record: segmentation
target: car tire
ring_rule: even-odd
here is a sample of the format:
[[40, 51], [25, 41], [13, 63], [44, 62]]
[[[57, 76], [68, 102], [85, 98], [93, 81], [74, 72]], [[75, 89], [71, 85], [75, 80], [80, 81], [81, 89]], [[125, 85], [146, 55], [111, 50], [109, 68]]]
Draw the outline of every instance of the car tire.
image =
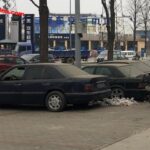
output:
[[123, 89], [119, 88], [112, 88], [111, 91], [111, 98], [117, 98], [115, 97], [119, 98], [123, 98], [124, 97], [124, 93]]
[[68, 58], [67, 61], [67, 63], [72, 64], [74, 64], [74, 58]]
[[48, 93], [46, 97], [46, 105], [47, 109], [53, 112], [58, 112], [63, 111], [66, 106], [66, 102], [64, 94], [58, 91], [53, 91], [49, 93]]

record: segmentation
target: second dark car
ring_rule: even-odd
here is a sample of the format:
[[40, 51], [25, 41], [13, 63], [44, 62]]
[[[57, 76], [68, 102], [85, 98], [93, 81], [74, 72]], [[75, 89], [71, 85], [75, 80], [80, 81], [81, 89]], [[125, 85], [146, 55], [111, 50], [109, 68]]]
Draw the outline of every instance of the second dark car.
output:
[[149, 75], [144, 73], [143, 72], [132, 65], [128, 64], [116, 63], [118, 64], [108, 63], [106, 64], [88, 64], [83, 66], [82, 69], [87, 72], [91, 74], [101, 75], [105, 75], [109, 77], [109, 81], [111, 88], [112, 92], [111, 93], [111, 97], [133, 97], [138, 100], [142, 100], [149, 95], [150, 91]]

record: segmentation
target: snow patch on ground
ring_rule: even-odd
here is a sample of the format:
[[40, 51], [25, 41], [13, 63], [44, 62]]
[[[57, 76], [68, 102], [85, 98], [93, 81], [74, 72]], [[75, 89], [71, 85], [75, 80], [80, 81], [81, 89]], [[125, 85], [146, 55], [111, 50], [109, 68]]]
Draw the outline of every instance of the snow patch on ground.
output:
[[120, 106], [129, 106], [134, 104], [138, 104], [138, 102], [133, 99], [135, 98], [116, 98], [118, 97], [111, 99], [106, 98], [102, 101], [98, 103], [101, 105], [105, 105]]

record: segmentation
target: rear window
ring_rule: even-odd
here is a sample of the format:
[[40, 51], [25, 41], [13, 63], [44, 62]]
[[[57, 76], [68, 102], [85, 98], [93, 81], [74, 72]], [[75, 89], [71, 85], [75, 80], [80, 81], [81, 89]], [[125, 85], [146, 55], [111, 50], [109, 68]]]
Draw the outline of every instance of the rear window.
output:
[[69, 76], [75, 76], [86, 75], [90, 75], [88, 73], [75, 66], [71, 65], [60, 65], [62, 66], [58, 66], [58, 68], [64, 75]]
[[139, 61], [131, 64], [133, 65], [133, 66], [139, 69], [144, 72], [150, 72], [150, 66], [149, 66], [143, 62]]
[[130, 65], [126, 65], [124, 66], [120, 66], [119, 69], [125, 76], [130, 77], [135, 77], [141, 74], [143, 74], [143, 71], [140, 70], [134, 66]]
[[65, 78], [64, 75], [55, 68], [51, 67], [46, 67], [43, 74], [43, 78], [46, 79], [60, 79]]

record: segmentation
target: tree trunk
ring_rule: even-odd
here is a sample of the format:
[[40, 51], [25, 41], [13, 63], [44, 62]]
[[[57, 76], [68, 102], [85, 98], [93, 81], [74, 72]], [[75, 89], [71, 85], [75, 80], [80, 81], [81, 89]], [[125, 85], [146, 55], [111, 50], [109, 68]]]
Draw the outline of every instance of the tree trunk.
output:
[[47, 5], [47, 0], [40, 0], [39, 14], [40, 16], [40, 62], [48, 62], [48, 23], [49, 11]]
[[106, 13], [107, 25], [106, 24], [107, 32], [107, 40], [108, 56], [108, 60], [113, 60], [113, 52], [114, 48], [115, 32], [115, 15], [114, 8], [115, 0], [111, 0], [109, 1], [110, 5], [110, 14], [109, 16], [109, 12], [106, 2], [106, 0], [102, 0], [102, 3]]

